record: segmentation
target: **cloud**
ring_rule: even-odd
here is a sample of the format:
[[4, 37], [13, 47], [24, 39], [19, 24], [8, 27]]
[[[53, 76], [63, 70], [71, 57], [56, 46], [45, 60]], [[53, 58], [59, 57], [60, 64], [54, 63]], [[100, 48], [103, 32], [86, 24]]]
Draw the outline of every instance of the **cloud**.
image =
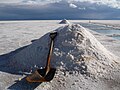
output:
[[71, 3], [71, 4], [68, 5], [72, 8], [77, 8], [77, 6], [76, 5]]
[[61, 0], [24, 0], [20, 3], [27, 4], [45, 4], [58, 2]]
[[83, 10], [87, 9], [84, 7], [79, 7], [78, 9]]
[[73, 2], [71, 3], [77, 6], [77, 7], [73, 9], [69, 6], [71, 4], [66, 2], [61, 1], [61, 2], [52, 3], [44, 4], [0, 4], [0, 20], [11, 20], [16, 19], [14, 20], [18, 19], [16, 20], [23, 19], [32, 19], [36, 20], [41, 19], [64, 19], [62, 18], [71, 19], [120, 19], [119, 17], [120, 13], [120, 10], [106, 6], [107, 5], [99, 5], [95, 3], [83, 2]]
[[19, 3], [23, 1], [24, 0], [0, 0], [0, 3]]
[[120, 1], [118, 0], [0, 0], [0, 3], [14, 3], [27, 4], [46, 4], [51, 3], [62, 2], [60, 1], [64, 2], [63, 1], [71, 3], [76, 2], [88, 2], [94, 4], [94, 3], [100, 5], [104, 5], [114, 8], [120, 9]]
[[28, 4], [36, 4], [38, 3], [34, 0], [29, 0], [27, 1], [22, 1], [23, 3]]

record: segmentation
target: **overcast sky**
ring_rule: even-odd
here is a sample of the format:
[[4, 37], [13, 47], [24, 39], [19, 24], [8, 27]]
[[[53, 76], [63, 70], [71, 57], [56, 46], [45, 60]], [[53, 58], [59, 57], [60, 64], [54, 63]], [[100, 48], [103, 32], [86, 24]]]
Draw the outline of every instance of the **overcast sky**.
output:
[[116, 20], [120, 19], [120, 0], [0, 0], [0, 20], [7, 20], [28, 19], [64, 19], [62, 18], [71, 19], [118, 19]]

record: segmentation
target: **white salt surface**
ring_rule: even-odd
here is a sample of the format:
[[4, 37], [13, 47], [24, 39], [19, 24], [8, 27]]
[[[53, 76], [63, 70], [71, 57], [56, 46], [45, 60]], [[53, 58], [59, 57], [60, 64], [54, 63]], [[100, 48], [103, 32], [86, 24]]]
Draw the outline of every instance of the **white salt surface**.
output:
[[[74, 63], [80, 62], [81, 57], [87, 57], [92, 59], [96, 59], [100, 60], [101, 63], [105, 63], [108, 65], [115, 61], [117, 58], [117, 57], [111, 53], [102, 45], [97, 41], [93, 35], [89, 33], [86, 29], [79, 25], [67, 25], [69, 26], [62, 27], [56, 30], [58, 33], [57, 39], [56, 39], [55, 43], [55, 47], [52, 64], [56, 67], [61, 63], [65, 64], [62, 66], [66, 65], [65, 68], [70, 70], [74, 68], [72, 67], [76, 66], [76, 68], [79, 68], [75, 65], [77, 65], [76, 63], [74, 66]], [[49, 48], [49, 44], [50, 40], [49, 38], [49, 34], [46, 35], [32, 43], [32, 44], [18, 53], [13, 57], [10, 59], [10, 63], [13, 65], [15, 62], [16, 69], [19, 68], [21, 69], [21, 64], [24, 71], [26, 68], [26, 70], [31, 68], [32, 69], [37, 63], [37, 66], [41, 67], [45, 66], [45, 61], [47, 57], [47, 55]]]
[[64, 19], [58, 24], [70, 24], [70, 22], [68, 20]]
[[31, 40], [37, 39], [39, 38], [46, 33], [56, 29], [57, 28], [61, 26], [62, 25], [57, 24], [57, 21], [49, 21], [45, 20], [47, 21], [1, 21], [0, 24], [0, 48], [1, 46], [0, 50], [0, 54], [4, 54], [9, 52], [12, 51], [13, 51], [18, 48], [21, 47], [28, 45], [31, 43]]
[[[49, 83], [43, 83], [40, 85], [36, 87], [27, 83], [23, 80], [15, 83], [14, 80], [19, 77], [21, 76], [19, 75], [15, 75], [4, 73], [1, 72], [0, 77], [11, 77], [9, 78], [1, 78], [0, 81], [2, 80], [2, 82], [0, 87], [2, 90], [6, 89], [15, 90], [21, 89], [19, 90], [31, 90], [29, 89], [36, 90], [119, 90], [120, 88], [120, 71], [119, 73], [120, 68], [119, 63], [117, 60], [118, 57], [109, 52], [91, 33], [81, 26], [77, 25], [70, 25], [66, 26], [63, 26], [56, 30], [59, 33], [55, 41], [55, 44], [54, 51], [51, 62], [52, 66], [57, 68], [57, 71], [54, 79]], [[46, 58], [47, 56], [50, 38], [49, 37], [49, 33], [43, 36], [43, 33], [40, 37], [35, 34], [31, 39], [39, 39], [33, 42], [27, 47], [14, 54], [14, 56], [10, 57], [9, 61], [10, 63], [6, 66], [4, 66], [2, 70], [4, 71], [7, 68], [13, 69], [8, 72], [16, 71], [14, 72], [21, 71], [30, 71], [32, 68], [34, 71], [34, 66], [37, 67], [41, 67], [45, 66]], [[58, 26], [55, 21], [53, 27], [48, 24], [44, 22], [45, 24], [41, 30], [47, 28], [56, 29], [56, 27], [60, 27]], [[34, 32], [34, 30], [33, 29], [33, 33], [38, 33], [38, 31]], [[29, 39], [27, 44], [27, 46], [30, 42], [30, 41]], [[34, 26], [39, 25], [38, 23]], [[31, 25], [32, 28], [32, 22], [30, 25]]]

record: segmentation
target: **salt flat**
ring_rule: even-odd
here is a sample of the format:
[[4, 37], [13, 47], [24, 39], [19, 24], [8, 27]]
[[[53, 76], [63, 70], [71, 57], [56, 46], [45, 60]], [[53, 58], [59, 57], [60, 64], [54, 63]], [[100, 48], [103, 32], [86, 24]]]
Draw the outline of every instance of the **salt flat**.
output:
[[[17, 74], [19, 75], [17, 75], [6, 72], [0, 71], [0, 89], [3, 90], [8, 90], [6, 89], [13, 90], [55, 90], [96, 90], [96, 88], [99, 90], [118, 90], [120, 89], [119, 84], [120, 86], [120, 82], [115, 82], [120, 79], [119, 76], [120, 72], [119, 72], [116, 70], [112, 71], [114, 72], [107, 73], [107, 75], [112, 74], [112, 75], [105, 79], [107, 79], [109, 78], [109, 80], [101, 79], [101, 81], [97, 80], [99, 79], [93, 79], [97, 77], [93, 77], [91, 78], [89, 77], [76, 74], [76, 76], [75, 76], [72, 71], [70, 76], [67, 71], [65, 74], [65, 76], [64, 77], [64, 72], [57, 72], [57, 75], [60, 77], [56, 77], [56, 80], [54, 80], [49, 83], [42, 83], [39, 87], [39, 84], [25, 84], [28, 83], [24, 80], [20, 81], [20, 82], [18, 81], [20, 77], [25, 77], [24, 73], [23, 75]], [[40, 20], [36, 21], [1, 21], [0, 24], [0, 58], [1, 61], [3, 55], [15, 50], [19, 48], [30, 44], [37, 39], [41, 38], [43, 35], [60, 27], [60, 26], [64, 26], [67, 24], [59, 24], [60, 20]], [[108, 50], [112, 52], [116, 55], [119, 55], [120, 53], [119, 46], [120, 48], [120, 41], [118, 40], [114, 40], [114, 39], [89, 30], [87, 31], [90, 31], [98, 40], [98, 41], [102, 43]], [[77, 20], [70, 20], [70, 23], [89, 22], [89, 20], [85, 21]], [[1, 71], [3, 67], [2, 66], [2, 61], [0, 62], [1, 68], [0, 66]], [[103, 67], [100, 63], [97, 65]], [[115, 78], [115, 81], [113, 81], [111, 80]], [[103, 21], [107, 23], [107, 22], [109, 21]], [[99, 68], [99, 72], [101, 72]], [[115, 24], [119, 24], [119, 21], [118, 23]], [[99, 21], [96, 22], [99, 23]], [[64, 30], [63, 28], [62, 32]], [[101, 20], [100, 23], [102, 22]], [[82, 83], [77, 83], [80, 82]], [[65, 43], [64, 45], [66, 45]], [[100, 77], [102, 77], [101, 75]], [[52, 85], [52, 89], [51, 87]], [[69, 28], [68, 29], [69, 31]], [[74, 40], [73, 41], [74, 43]], [[19, 56], [19, 53], [18, 54]], [[98, 75], [99, 77], [99, 74]]]
[[31, 43], [31, 40], [37, 39], [39, 38], [46, 33], [51, 31], [54, 30], [60, 26], [61, 26], [58, 21], [50, 21], [44, 20], [46, 21], [1, 21], [0, 24], [0, 48], [1, 46], [0, 50], [0, 54], [4, 54], [14, 50], [20, 47], [27, 45]]
[[104, 24], [109, 24], [116, 25], [120, 25], [120, 20], [69, 20], [72, 22], [82, 22], [87, 23], [91, 22]]

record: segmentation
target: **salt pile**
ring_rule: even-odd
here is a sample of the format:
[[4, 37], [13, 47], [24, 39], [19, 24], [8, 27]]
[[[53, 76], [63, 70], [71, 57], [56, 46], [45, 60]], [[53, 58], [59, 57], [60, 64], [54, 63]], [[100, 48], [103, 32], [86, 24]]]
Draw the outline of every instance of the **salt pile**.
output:
[[70, 22], [68, 20], [64, 19], [58, 24], [70, 24]]
[[[117, 57], [108, 51], [93, 35], [80, 25], [68, 25], [64, 27], [61, 27], [56, 30], [59, 34], [56, 39], [55, 41], [55, 45], [53, 54], [51, 62], [52, 66], [52, 67], [56, 67], [58, 69], [66, 71], [77, 71], [85, 74], [89, 72], [97, 75], [98, 72], [102, 72], [103, 74], [103, 71], [106, 72], [105, 68], [107, 67], [112, 68], [116, 66], [116, 61]], [[9, 65], [19, 71], [29, 71], [35, 69], [36, 67], [41, 68], [39, 67], [44, 67], [47, 59], [47, 55], [48, 53], [50, 40], [49, 35], [49, 33], [48, 33], [41, 38], [35, 41], [30, 45], [12, 57], [11, 58], [9, 63], [10, 63]]]

